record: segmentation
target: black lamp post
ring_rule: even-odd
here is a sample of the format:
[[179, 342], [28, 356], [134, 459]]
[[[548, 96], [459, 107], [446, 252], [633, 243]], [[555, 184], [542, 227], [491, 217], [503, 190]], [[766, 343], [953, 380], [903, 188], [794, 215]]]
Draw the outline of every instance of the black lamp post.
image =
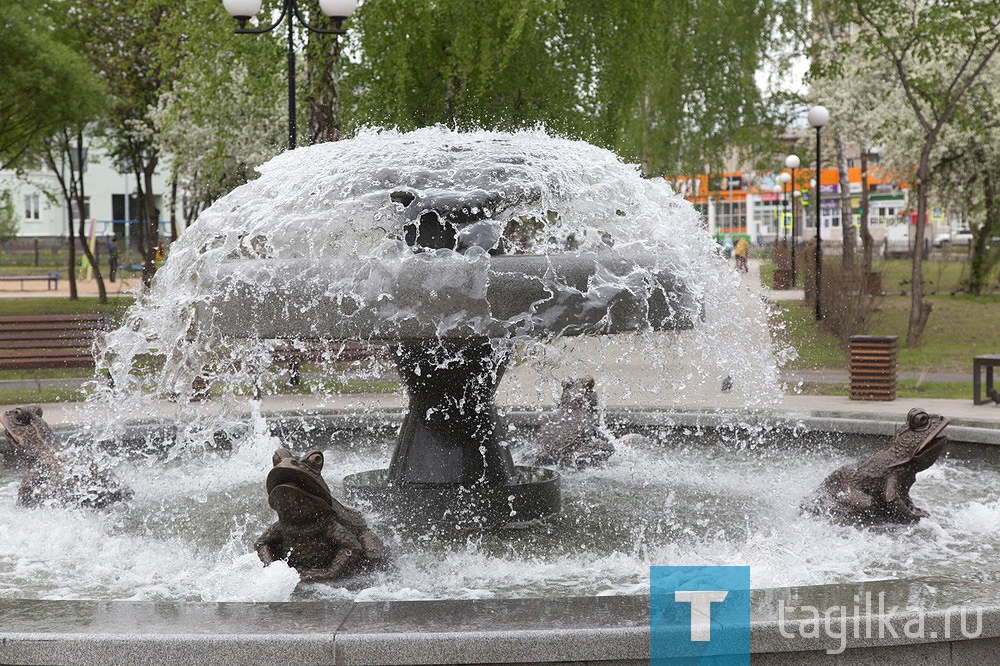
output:
[[793, 196], [791, 203], [791, 282], [793, 289], [796, 284], [796, 235], [795, 204], [794, 195], [797, 194], [795, 175], [795, 171], [800, 165], [800, 159], [795, 154], [791, 154], [786, 157], [785, 162], [786, 167], [791, 170], [791, 175], [790, 179], [791, 185], [790, 189]]
[[287, 15], [288, 21], [288, 112], [289, 116], [288, 149], [294, 149], [297, 144], [297, 133], [295, 91], [294, 17], [308, 30], [316, 33], [341, 35], [347, 32], [341, 28], [342, 21], [353, 14], [357, 6], [357, 0], [319, 0], [319, 7], [322, 12], [336, 21], [337, 28], [332, 30], [320, 28], [310, 25], [304, 18], [298, 6], [298, 0], [283, 0], [281, 12], [271, 25], [258, 29], [246, 29], [246, 22], [260, 11], [263, 0], [223, 0], [224, 7], [239, 23], [239, 27], [235, 32], [239, 34], [262, 34], [272, 31], [280, 25]]
[[827, 109], [819, 104], [810, 109], [807, 118], [810, 125], [816, 129], [816, 188], [815, 195], [816, 217], [815, 273], [815, 314], [816, 320], [822, 320], [821, 297], [821, 269], [822, 259], [821, 236], [821, 129], [829, 122], [829, 113]]

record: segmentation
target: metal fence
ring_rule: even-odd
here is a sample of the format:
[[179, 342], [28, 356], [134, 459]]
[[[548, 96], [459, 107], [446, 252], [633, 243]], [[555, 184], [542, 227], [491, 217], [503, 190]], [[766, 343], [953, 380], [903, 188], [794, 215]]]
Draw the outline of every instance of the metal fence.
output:
[[[67, 267], [69, 249], [67, 237], [47, 237], [29, 238], [19, 237], [0, 246], [0, 268], [15, 268], [29, 272], [55, 270], [65, 271]], [[134, 241], [129, 246], [119, 243], [119, 266], [124, 267], [141, 262], [141, 255]], [[106, 272], [108, 260], [107, 249], [111, 236], [102, 236], [95, 239], [94, 246], [95, 260]], [[76, 267], [80, 268], [87, 259], [78, 243], [76, 250]]]

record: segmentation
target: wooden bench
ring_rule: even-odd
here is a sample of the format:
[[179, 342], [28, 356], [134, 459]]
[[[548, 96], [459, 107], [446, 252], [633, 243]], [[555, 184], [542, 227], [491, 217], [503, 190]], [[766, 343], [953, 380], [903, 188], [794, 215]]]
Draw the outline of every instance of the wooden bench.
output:
[[7, 282], [20, 282], [20, 291], [24, 291], [24, 285], [25, 281], [47, 281], [47, 290], [58, 290], [58, 284], [60, 276], [59, 272], [51, 272], [44, 276], [40, 275], [26, 276], [0, 276], [0, 281]]
[[290, 385], [299, 385], [301, 381], [300, 370], [302, 364], [329, 361], [342, 361], [347, 362], [358, 361], [370, 358], [384, 358], [388, 356], [388, 352], [384, 345], [356, 341], [315, 339], [293, 342], [285, 341], [271, 351], [271, 362], [288, 364]]
[[0, 369], [35, 369], [55, 367], [94, 367], [93, 347], [96, 336], [109, 328], [109, 319], [104, 315], [40, 315], [0, 317]]
[[[1000, 403], [999, 395], [994, 387], [994, 367], [1000, 367], [1000, 354], [974, 356], [973, 373], [974, 405], [988, 404], [990, 402], [995, 402]], [[985, 370], [985, 398], [982, 397], [982, 383], [981, 379], [983, 370]]]

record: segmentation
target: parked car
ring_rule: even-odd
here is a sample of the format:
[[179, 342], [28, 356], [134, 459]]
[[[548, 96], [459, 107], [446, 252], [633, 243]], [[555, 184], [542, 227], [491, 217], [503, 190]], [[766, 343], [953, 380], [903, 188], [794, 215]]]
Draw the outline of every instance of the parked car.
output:
[[934, 236], [932, 243], [934, 247], [939, 248], [950, 244], [951, 240], [951, 232], [944, 232], [946, 233], [941, 233]]
[[936, 235], [933, 240], [934, 247], [943, 247], [950, 244], [957, 245], [970, 245], [973, 240], [973, 235], [970, 229], [959, 229], [953, 233], [945, 233]]
[[952, 244], [969, 245], [973, 242], [973, 233], [968, 229], [960, 229], [952, 235]]

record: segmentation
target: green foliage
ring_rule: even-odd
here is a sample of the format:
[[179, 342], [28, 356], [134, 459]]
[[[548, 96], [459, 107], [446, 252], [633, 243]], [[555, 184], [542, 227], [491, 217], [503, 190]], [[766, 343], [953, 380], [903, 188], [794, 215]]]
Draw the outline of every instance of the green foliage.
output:
[[409, 129], [439, 123], [458, 128], [480, 127], [506, 130], [543, 124], [556, 133], [598, 143], [641, 165], [648, 174], [673, 174], [704, 169], [705, 160], [719, 162], [725, 147], [763, 141], [775, 124], [770, 107], [755, 83], [755, 75], [769, 49], [773, 25], [796, 26], [797, 2], [717, 0], [695, 3], [676, 0], [618, 0], [614, 1], [510, 0], [474, 4], [463, 0], [400, 0], [364, 3], [354, 20], [357, 42], [353, 50], [360, 62], [351, 72], [344, 90], [350, 95], [354, 125], [371, 124]]
[[221, 3], [188, 1], [173, 4], [173, 10], [162, 19], [162, 31], [173, 36], [157, 46], [158, 58], [174, 72], [168, 87], [160, 91], [157, 106], [150, 114], [159, 144], [172, 157], [172, 168], [185, 195], [183, 215], [186, 221], [191, 222], [201, 210], [223, 194], [253, 178], [253, 168], [282, 150], [286, 144], [287, 116], [283, 108], [286, 102], [285, 54], [280, 40], [269, 34], [257, 36], [235, 34], [236, 23], [224, 10]]
[[23, 0], [0, 0], [0, 168], [19, 166], [28, 150], [42, 139], [65, 127], [77, 127], [92, 119], [100, 112], [104, 91], [103, 84], [85, 60], [63, 41], [43, 12], [40, 3]]

